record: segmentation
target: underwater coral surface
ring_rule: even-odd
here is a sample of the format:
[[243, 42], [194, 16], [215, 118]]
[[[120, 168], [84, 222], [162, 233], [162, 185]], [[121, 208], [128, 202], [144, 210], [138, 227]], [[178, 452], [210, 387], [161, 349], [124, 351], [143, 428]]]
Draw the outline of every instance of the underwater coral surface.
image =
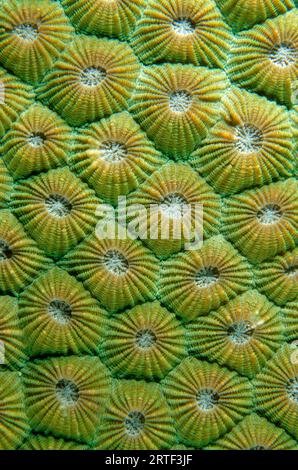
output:
[[[298, 0], [1, 0], [0, 5], [0, 450], [132, 450], [195, 449], [218, 450], [298, 450]], [[175, 230], [187, 207], [201, 207], [200, 244]], [[118, 219], [113, 234], [97, 230], [107, 209]], [[135, 222], [146, 229], [133, 238], [122, 231]], [[191, 211], [189, 226], [196, 240], [197, 216]], [[129, 215], [123, 218], [123, 200]]]

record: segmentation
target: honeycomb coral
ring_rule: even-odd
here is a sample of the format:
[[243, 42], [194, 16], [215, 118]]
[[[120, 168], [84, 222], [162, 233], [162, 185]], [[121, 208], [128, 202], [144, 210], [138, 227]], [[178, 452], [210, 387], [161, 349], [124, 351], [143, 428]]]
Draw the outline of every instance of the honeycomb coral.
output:
[[46, 0], [10, 0], [2, 2], [0, 9], [0, 62], [8, 69], [25, 81], [36, 84], [40, 81], [47, 70], [51, 68], [55, 59], [64, 48], [66, 43], [71, 39], [72, 28], [59, 3]]
[[[218, 197], [204, 180], [196, 175], [188, 165], [169, 163], [154, 173], [129, 197], [129, 209], [130, 217], [138, 219], [140, 225], [144, 230], [142, 237], [144, 241], [157, 256], [166, 257], [181, 250], [186, 245], [200, 241], [203, 236], [207, 238], [217, 233], [220, 220], [220, 202]], [[143, 215], [138, 213], [140, 207], [148, 210]]]
[[291, 346], [287, 345], [278, 351], [256, 378], [255, 384], [257, 409], [264, 413], [272, 422], [280, 425], [297, 440], [298, 436], [297, 422], [298, 416], [298, 398], [297, 394], [298, 376], [298, 362], [295, 358], [295, 351]]
[[162, 301], [184, 319], [191, 320], [219, 307], [223, 303], [227, 302], [238, 294], [248, 290], [252, 280], [248, 264], [245, 259], [240, 256], [233, 247], [220, 236], [212, 238], [203, 244], [201, 249], [178, 254], [165, 262], [162, 268], [159, 294]]
[[72, 275], [76, 275], [98, 300], [110, 311], [116, 311], [129, 306], [133, 306], [139, 302], [153, 299], [156, 291], [156, 284], [159, 270], [158, 261], [153, 254], [138, 241], [130, 240], [112, 239], [102, 240], [93, 235], [74, 249], [69, 252], [61, 262], [61, 266], [68, 270]]
[[176, 65], [166, 64], [144, 68], [140, 76], [132, 98], [130, 110], [147, 134], [164, 153], [178, 157], [186, 157], [205, 136], [209, 128], [216, 118], [218, 102], [226, 85], [225, 74], [215, 69], [210, 71], [203, 67], [196, 68], [190, 65]]
[[2, 152], [4, 161], [8, 169], [15, 179], [26, 177], [33, 173], [51, 169], [64, 164], [71, 149], [71, 131], [61, 118], [47, 108], [37, 104], [35, 104], [26, 111], [25, 111], [6, 134], [3, 140]]
[[256, 269], [256, 281], [258, 289], [278, 305], [282, 305], [298, 297], [298, 250], [297, 248], [292, 251], [287, 252], [283, 256], [279, 256], [269, 261], [261, 263]]
[[0, 296], [0, 309], [1, 313], [0, 318], [0, 342], [3, 346], [4, 354], [4, 363], [0, 362], [0, 370], [2, 365], [5, 365], [11, 368], [22, 365], [22, 364], [27, 358], [25, 344], [22, 330], [19, 323], [18, 312], [18, 305], [16, 299], [6, 296]]
[[9, 74], [4, 70], [0, 68], [0, 137], [2, 137], [19, 115], [30, 103], [34, 95], [31, 88], [23, 83], [12, 75]]
[[12, 189], [12, 179], [4, 163], [0, 157], [0, 209], [1, 209], [5, 208], [7, 203], [9, 200], [10, 196], [10, 192]]
[[15, 191], [12, 197], [12, 204], [13, 211], [24, 225], [29, 234], [36, 240], [39, 245], [47, 254], [58, 257], [66, 253], [94, 228], [96, 224], [96, 209], [100, 202], [90, 188], [82, 182], [66, 168], [62, 168], [39, 175], [22, 182], [15, 186]]
[[288, 177], [293, 174], [295, 161], [294, 156], [294, 146], [293, 131], [289, 114], [285, 110], [266, 99], [239, 89], [235, 88], [222, 99], [223, 106], [222, 117], [212, 129], [200, 147], [192, 154], [191, 163], [196, 170], [205, 177], [208, 182], [219, 192], [223, 194], [232, 194], [253, 186], [259, 186], [282, 177]]
[[189, 459], [197, 450], [298, 450], [297, 422], [298, 356], [298, 179], [298, 0], [0, 0], [0, 450], [107, 451], [111, 464], [120, 462], [117, 451], [128, 451], [121, 464], [145, 461], [133, 452], [157, 450], [150, 463], [188, 465]]
[[240, 33], [234, 44], [229, 63], [229, 77], [240, 85], [261, 93], [271, 98], [274, 98], [278, 102], [290, 106], [294, 103], [295, 99], [294, 93], [298, 77], [298, 34], [297, 29], [298, 13], [297, 8], [272, 20], [267, 20], [264, 24], [256, 26], [250, 30]]
[[198, 357], [205, 357], [212, 361], [216, 361], [221, 365], [225, 365], [243, 375], [252, 377], [261, 370], [267, 361], [280, 346], [283, 338], [282, 333], [281, 315], [278, 309], [268, 302], [266, 298], [255, 291], [249, 291], [232, 300], [225, 306], [220, 308], [215, 312], [211, 312], [207, 318], [203, 317], [188, 325], [189, 334], [188, 341], [190, 353]]
[[193, 63], [195, 65], [203, 64], [212, 67], [222, 67], [226, 59], [230, 36], [228, 28], [217, 9], [213, 0], [150, 0], [142, 16], [138, 22], [133, 37], [133, 46], [137, 54], [144, 63], [160, 62], [163, 60], [169, 62]]
[[116, 376], [124, 377], [130, 375], [149, 379], [162, 378], [182, 359], [185, 354], [185, 337], [184, 330], [173, 314], [169, 312], [157, 302], [153, 302], [137, 306], [119, 316], [113, 317], [109, 323], [103, 347], [103, 358], [105, 362]]
[[164, 379], [162, 384], [165, 395], [172, 411], [178, 436], [184, 443], [201, 447], [223, 434], [228, 430], [244, 416], [250, 412], [252, 393], [248, 379], [239, 377], [235, 372], [231, 372], [224, 368], [220, 368], [218, 365], [200, 361], [194, 358], [186, 358]]
[[145, 0], [114, 0], [110, 1], [102, 0], [60, 0], [66, 13], [76, 27], [83, 31], [97, 35], [115, 36], [124, 39], [128, 37], [135, 26], [137, 19], [140, 15], [145, 4]]
[[11, 293], [16, 294], [28, 284], [37, 276], [39, 272], [49, 266], [50, 261], [46, 257], [44, 253], [40, 250], [34, 241], [27, 236], [22, 226], [12, 214], [7, 210], [0, 212], [1, 219], [0, 230], [0, 293]]
[[46, 434], [52, 433], [58, 437], [64, 437], [88, 443], [93, 441], [104, 402], [109, 394], [110, 380], [108, 371], [97, 357], [83, 357], [69, 356], [65, 358], [54, 358], [34, 361], [23, 369], [28, 417], [33, 428]]
[[239, 30], [246, 29], [258, 23], [264, 22], [266, 19], [277, 16], [286, 12], [295, 6], [293, 0], [216, 0], [218, 5], [228, 22], [236, 31]]
[[0, 371], [0, 446], [0, 450], [11, 450], [16, 448], [26, 436], [29, 431], [29, 427], [28, 420], [26, 415], [22, 385], [21, 381], [16, 372], [12, 372]]
[[26, 450], [31, 451], [35, 450], [39, 451], [60, 450], [66, 451], [66, 450], [70, 451], [77, 450], [87, 450], [87, 446], [81, 445], [73, 441], [66, 441], [60, 438], [54, 438], [53, 436], [33, 435], [27, 439], [21, 447], [21, 450]]
[[72, 277], [62, 270], [56, 267], [39, 276], [28, 288], [23, 291], [20, 297], [19, 317], [29, 345], [32, 356], [52, 354], [76, 354], [97, 352], [104, 329], [105, 319], [105, 314], [98, 304], [76, 279]]
[[275, 426], [265, 419], [258, 416], [258, 415], [254, 413], [244, 418], [230, 433], [217, 441], [206, 449], [211, 450], [298, 450], [297, 444], [285, 431]]
[[97, 195], [114, 204], [118, 204], [118, 197], [126, 195], [132, 191], [156, 169], [165, 162], [146, 135], [128, 113], [119, 113], [81, 130], [76, 142], [73, 155], [70, 160], [71, 168], [94, 189]]
[[254, 190], [244, 192], [227, 200], [227, 203], [224, 216], [224, 233], [250, 261], [255, 263], [264, 261], [278, 254], [294, 248], [297, 242], [298, 226], [298, 182], [294, 178], [289, 180], [276, 183]]
[[140, 381], [119, 381], [114, 387], [104, 412], [98, 435], [99, 442], [98, 449], [136, 450], [161, 449], [169, 448], [173, 444], [174, 430], [169, 408], [158, 384], [150, 384]]

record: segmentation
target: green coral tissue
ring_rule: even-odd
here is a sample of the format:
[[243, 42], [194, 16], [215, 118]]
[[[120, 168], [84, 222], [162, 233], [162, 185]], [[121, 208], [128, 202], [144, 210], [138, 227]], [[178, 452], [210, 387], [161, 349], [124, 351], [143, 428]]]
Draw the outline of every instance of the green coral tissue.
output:
[[0, 450], [298, 450], [298, 0], [0, 0]]

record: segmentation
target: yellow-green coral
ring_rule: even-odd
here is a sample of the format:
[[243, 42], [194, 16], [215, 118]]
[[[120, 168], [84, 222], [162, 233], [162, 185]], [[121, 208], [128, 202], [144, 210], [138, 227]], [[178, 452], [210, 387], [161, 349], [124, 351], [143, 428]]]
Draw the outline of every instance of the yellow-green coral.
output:
[[189, 357], [181, 362], [174, 370], [169, 373], [162, 383], [163, 389], [175, 421], [175, 425], [178, 436], [185, 444], [201, 447], [206, 445], [232, 428], [243, 417], [250, 412], [252, 404], [252, 388], [248, 380], [224, 368], [220, 368], [217, 364], [211, 364]]
[[159, 385], [152, 383], [149, 384], [141, 381], [118, 381], [114, 386], [111, 394], [104, 411], [98, 434], [98, 449], [131, 450], [144, 450], [165, 449], [170, 448], [174, 441], [174, 429], [170, 411]]
[[185, 331], [173, 314], [168, 311], [157, 302], [153, 302], [134, 307], [134, 308], [120, 315], [115, 316], [109, 321], [103, 345], [103, 360], [117, 377], [135, 376], [139, 378], [145, 378], [151, 380], [163, 378], [186, 354], [185, 347]]
[[96, 353], [102, 340], [105, 324], [105, 312], [77, 280], [61, 269], [55, 267], [40, 276], [21, 293], [19, 304], [19, 317], [32, 355], [73, 354]]
[[206, 317], [200, 318], [188, 325], [188, 345], [190, 353], [198, 357], [204, 357], [211, 361], [217, 361], [220, 365], [224, 365], [248, 377], [252, 377], [261, 370], [268, 360], [280, 346], [283, 340], [281, 316], [280, 311], [263, 296], [256, 291], [251, 290], [232, 300], [225, 306], [219, 308], [216, 312], [212, 312]]
[[78, 36], [64, 51], [55, 63], [54, 68], [47, 74], [38, 90], [38, 96], [45, 103], [52, 107], [70, 124], [74, 126], [84, 124], [126, 109], [133, 90], [134, 83], [138, 74], [139, 66], [136, 58], [129, 45], [113, 40], [101, 39], [91, 36]]

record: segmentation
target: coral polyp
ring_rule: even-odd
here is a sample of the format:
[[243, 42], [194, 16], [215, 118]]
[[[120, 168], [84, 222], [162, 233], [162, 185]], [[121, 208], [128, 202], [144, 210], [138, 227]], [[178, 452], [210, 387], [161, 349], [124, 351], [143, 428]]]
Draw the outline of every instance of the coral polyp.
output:
[[103, 360], [117, 377], [135, 376], [139, 378], [154, 379], [159, 379], [164, 377], [168, 371], [172, 369], [185, 355], [185, 333], [183, 328], [173, 314], [168, 311], [157, 302], [153, 302], [137, 306], [123, 314], [112, 317], [109, 322], [103, 346]]
[[[0, 0], [0, 449], [47, 451], [51, 450], [160, 451], [149, 463], [187, 465], [194, 450], [298, 450], [298, 163], [298, 0]], [[104, 464], [140, 464], [143, 458], [111, 456]], [[178, 455], [163, 454], [168, 450]]]
[[256, 190], [247, 191], [226, 200], [226, 207], [223, 218], [224, 222], [224, 233], [249, 260], [255, 263], [264, 261], [278, 254], [294, 248], [297, 242], [298, 224], [298, 182], [294, 179], [288, 179], [288, 180], [271, 184]]
[[0, 209], [2, 209], [6, 207], [8, 202], [9, 202], [10, 197], [10, 193], [12, 189], [12, 183], [13, 181], [1, 157], [0, 160]]
[[[285, 334], [287, 341], [294, 341], [298, 340], [298, 318], [297, 314], [298, 310], [298, 297], [292, 301], [287, 303], [282, 309], [283, 315], [283, 321], [285, 330]], [[292, 347], [296, 347], [298, 343], [294, 343]], [[298, 358], [298, 355], [295, 356]]]
[[12, 450], [20, 445], [28, 433], [30, 428], [26, 414], [21, 380], [16, 372], [0, 371], [0, 450]]
[[133, 95], [130, 109], [136, 119], [161, 151], [176, 157], [186, 157], [205, 136], [209, 128], [216, 118], [218, 104], [226, 85], [225, 74], [218, 70], [209, 70], [203, 67], [196, 68], [190, 65], [176, 65], [167, 64], [145, 68], [142, 70]]
[[126, 195], [133, 190], [164, 162], [162, 158], [148, 138], [128, 113], [119, 113], [81, 130], [77, 138], [73, 155], [70, 160], [70, 165], [89, 185], [93, 187], [97, 195], [112, 203], [117, 203], [118, 197]]
[[48, 451], [52, 450], [55, 451], [73, 451], [80, 450], [80, 451], [89, 449], [88, 447], [77, 443], [73, 441], [65, 440], [61, 438], [55, 438], [52, 436], [45, 436], [36, 434], [32, 434], [22, 445], [20, 449], [28, 451]]
[[248, 377], [252, 377], [261, 370], [267, 361], [280, 346], [283, 339], [282, 332], [281, 316], [279, 310], [274, 306], [263, 296], [256, 291], [248, 291], [214, 312], [209, 313], [208, 317], [201, 317], [188, 325], [188, 344], [190, 353], [198, 357], [204, 357], [211, 361], [217, 361], [220, 365], [224, 365]]
[[234, 88], [222, 99], [223, 107], [220, 119], [212, 129], [202, 144], [192, 155], [191, 164], [219, 192], [223, 194], [232, 194], [253, 186], [259, 186], [273, 181], [282, 177], [288, 177], [293, 174], [295, 161], [294, 156], [294, 135], [289, 115], [285, 110], [266, 99], [239, 89]]
[[198, 447], [203, 447], [229, 430], [251, 410], [252, 389], [248, 380], [224, 368], [220, 368], [217, 364], [210, 364], [190, 357], [183, 360], [180, 365], [173, 369], [163, 381], [162, 386], [174, 418], [177, 433], [181, 441], [186, 444]]
[[255, 25], [255, 24], [264, 22], [266, 19], [277, 16], [286, 12], [295, 6], [293, 0], [216, 0], [219, 7], [230, 25], [237, 31], [248, 28]]
[[28, 416], [33, 429], [47, 434], [51, 433], [58, 437], [64, 437], [87, 443], [93, 442], [98, 427], [102, 410], [110, 388], [110, 379], [109, 372], [97, 357], [85, 357], [69, 356], [65, 358], [55, 358], [33, 361], [23, 369], [23, 377], [25, 388], [25, 395]]
[[0, 9], [0, 62], [8, 69], [25, 81], [36, 84], [41, 80], [43, 76], [52, 66], [55, 59], [64, 48], [66, 43], [70, 40], [73, 30], [61, 6], [58, 2], [54, 2], [47, 0], [11, 0], [2, 2]]
[[193, 63], [195, 65], [203, 64], [212, 67], [223, 67], [226, 59], [230, 38], [229, 29], [223, 20], [213, 0], [150, 0], [145, 11], [138, 22], [132, 39], [134, 48], [137, 54], [143, 62], [148, 63], [164, 61], [171, 62]]
[[79, 126], [127, 108], [129, 99], [132, 93], [134, 83], [138, 75], [139, 67], [137, 59], [128, 45], [114, 40], [101, 39], [94, 37], [88, 37], [78, 36], [64, 51], [55, 63], [54, 68], [46, 76], [43, 83], [38, 90], [38, 95], [41, 100], [52, 107], [70, 124], [74, 126]]
[[298, 247], [292, 251], [290, 251], [269, 261], [262, 263], [257, 266], [255, 271], [256, 277], [256, 283], [259, 290], [278, 305], [282, 305], [298, 297]]
[[71, 130], [62, 119], [45, 107], [35, 104], [23, 113], [4, 137], [2, 146], [3, 158], [9, 170], [15, 179], [26, 177], [33, 173], [51, 169], [66, 163], [68, 154], [71, 148]]
[[257, 410], [263, 413], [269, 420], [281, 426], [296, 439], [298, 438], [298, 430], [297, 426], [298, 414], [298, 366], [297, 355], [294, 348], [290, 345], [286, 345], [280, 349], [257, 376], [254, 384], [255, 388]]
[[100, 202], [90, 188], [66, 168], [62, 168], [27, 179], [15, 186], [11, 204], [14, 212], [32, 237], [44, 251], [55, 258], [63, 255], [73, 247], [85, 236], [92, 231], [96, 224], [96, 210]]
[[237, 295], [249, 289], [252, 282], [252, 278], [247, 261], [237, 253], [231, 244], [224, 240], [220, 235], [210, 239], [204, 243], [201, 249], [180, 253], [164, 262], [161, 277], [159, 293], [162, 302], [173, 310], [185, 320], [192, 320], [199, 316], [207, 314], [209, 311], [217, 309], [220, 305], [227, 302]]
[[106, 308], [111, 311], [117, 311], [126, 307], [131, 307], [139, 302], [154, 299], [156, 291], [156, 286], [159, 270], [158, 261], [152, 253], [139, 242], [134, 240], [117, 238], [113, 239], [98, 239], [96, 235], [92, 235], [73, 250], [67, 254], [60, 264], [73, 275], [75, 275]]
[[145, 4], [145, 0], [113, 0], [109, 1], [103, 0], [63, 0], [61, 1], [66, 13], [70, 18], [73, 24], [79, 29], [95, 35], [103, 35], [117, 37], [124, 39], [128, 38], [135, 26], [137, 19], [140, 15]]
[[22, 226], [12, 214], [7, 209], [0, 212], [1, 219], [0, 230], [0, 293], [11, 293], [16, 294], [32, 281], [35, 276], [42, 270], [49, 266], [50, 262], [46, 257], [43, 251], [40, 250], [36, 244], [25, 232]]
[[170, 410], [158, 384], [130, 380], [132, 381], [118, 381], [114, 386], [111, 394], [104, 411], [98, 434], [98, 448], [108, 450], [140, 450], [169, 449], [174, 442], [174, 434], [173, 421], [170, 414]]
[[[144, 231], [143, 238], [145, 242], [158, 256], [165, 257], [182, 249], [186, 245], [200, 241], [203, 236], [207, 238], [217, 233], [220, 221], [220, 199], [213, 191], [211, 187], [187, 165], [179, 163], [168, 163], [159, 170], [153, 173], [129, 198], [129, 211], [131, 218], [136, 218]], [[146, 210], [139, 213], [140, 207]]]
[[282, 429], [274, 425], [264, 418], [260, 417], [255, 413], [252, 414], [244, 418], [233, 430], [213, 444], [207, 447], [207, 450], [243, 450], [241, 451], [256, 450], [270, 451], [277, 450], [298, 450], [298, 443], [293, 439]]
[[240, 33], [234, 44], [232, 49], [228, 67], [229, 76], [234, 81], [238, 83], [241, 87], [245, 87], [264, 94], [280, 103], [290, 106], [295, 102], [295, 85], [298, 79], [298, 35], [297, 31], [298, 11], [295, 9], [286, 14], [265, 22], [264, 24], [256, 26], [250, 30]]
[[64, 271], [56, 267], [39, 276], [21, 295], [19, 303], [19, 317], [30, 348], [31, 355], [76, 354], [97, 352], [104, 331], [105, 321], [105, 312], [77, 280]]
[[24, 338], [20, 324], [19, 324], [17, 300], [11, 297], [5, 296], [0, 296], [0, 345], [2, 345], [4, 358], [4, 362], [0, 361], [0, 369], [2, 364], [12, 368], [21, 366], [27, 358]]
[[30, 86], [26, 85], [12, 75], [9, 74], [4, 70], [0, 68], [0, 137], [2, 137], [12, 124], [18, 117], [21, 112], [29, 105], [32, 100], [34, 95]]

